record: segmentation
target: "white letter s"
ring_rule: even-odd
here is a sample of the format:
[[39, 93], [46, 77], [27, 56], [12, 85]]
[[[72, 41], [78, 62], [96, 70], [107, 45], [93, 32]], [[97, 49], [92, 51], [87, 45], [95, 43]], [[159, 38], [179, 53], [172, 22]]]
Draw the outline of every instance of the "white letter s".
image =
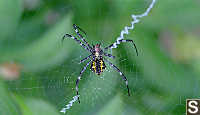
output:
[[[198, 108], [197, 105], [198, 105], [197, 101], [189, 101], [189, 103], [188, 104], [190, 108], [189, 107], [188, 111], [193, 114], [197, 113], [198, 112]], [[195, 110], [193, 111], [191, 110], [190, 107], [191, 108]], [[193, 102], [194, 105], [192, 105]], [[194, 106], [195, 105], [197, 106]]]

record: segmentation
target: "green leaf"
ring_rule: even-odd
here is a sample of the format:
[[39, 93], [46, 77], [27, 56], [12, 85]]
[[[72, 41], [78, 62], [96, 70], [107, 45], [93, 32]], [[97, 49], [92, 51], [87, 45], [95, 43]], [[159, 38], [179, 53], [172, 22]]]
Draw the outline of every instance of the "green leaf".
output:
[[[3, 82], [2, 82], [0, 78], [0, 93], [1, 91], [0, 96], [0, 114], [3, 115], [20, 115], [20, 112], [18, 107], [14, 101], [11, 97], [10, 95], [5, 88], [5, 86]], [[0, 77], [1, 79], [1, 75]]]
[[0, 26], [1, 24], [0, 29], [0, 40], [5, 39], [9, 37], [12, 37], [14, 34], [20, 18], [22, 11], [22, 1], [20, 0], [0, 0]]
[[23, 98], [21, 97], [16, 95], [15, 98], [19, 105], [22, 113], [24, 115], [39, 115], [37, 114], [46, 115], [44, 114], [51, 115], [57, 115], [59, 114], [57, 110], [54, 108], [56, 107], [54, 107], [48, 103], [40, 99], [36, 99], [28, 98], [29, 99]]
[[[145, 35], [139, 34], [138, 38], [143, 38], [147, 41], [145, 42], [144, 43], [142, 39], [137, 40], [140, 41], [140, 46], [144, 47], [141, 49], [144, 55], [139, 57], [141, 58], [137, 58], [137, 62], [143, 65], [144, 65], [145, 68], [142, 69], [144, 75], [147, 80], [153, 80], [155, 85], [156, 85], [162, 89], [169, 93], [171, 93], [179, 95], [189, 95], [198, 96], [200, 90], [197, 90], [195, 93], [193, 90], [189, 90], [195, 88], [199, 89], [199, 87], [195, 86], [198, 84], [194, 84], [197, 80], [198, 82], [198, 77], [193, 74], [192, 75], [190, 71], [184, 71], [184, 69], [180, 66], [175, 64], [171, 59], [167, 57], [161, 52], [159, 48], [160, 46], [156, 44], [156, 42], [152, 39], [146, 39], [149, 38], [154, 38], [152, 36], [147, 34]], [[187, 76], [193, 76], [192, 79], [189, 77]], [[144, 69], [147, 68], [149, 69]], [[183, 87], [184, 85], [184, 89]]]
[[64, 61], [65, 58], [70, 55], [73, 51], [73, 44], [70, 43], [75, 41], [69, 41], [62, 44], [62, 38], [65, 33], [71, 31], [72, 26], [71, 21], [71, 15], [68, 15], [66, 16], [52, 28], [48, 31], [40, 38], [31, 44], [27, 46], [26, 45], [26, 49], [13, 52], [5, 52], [7, 53], [3, 55], [1, 60], [7, 61], [10, 60], [14, 60], [23, 65], [24, 69], [29, 70], [34, 70], [34, 71], [38, 70], [42, 70], [55, 64], [58, 64]]
[[69, 50], [71, 45], [69, 44], [62, 44], [62, 38], [63, 36], [66, 32], [71, 30], [71, 15], [68, 15], [65, 17], [52, 28], [43, 35], [40, 39], [33, 43], [29, 46], [26, 47], [28, 48], [18, 54], [17, 60], [21, 60], [19, 61], [28, 69], [43, 69], [57, 63], [61, 63], [69, 54], [73, 50]]
[[113, 98], [113, 99], [108, 102], [108, 104], [103, 107], [101, 111], [100, 109], [100, 112], [96, 115], [122, 115], [123, 109], [123, 99], [122, 101], [119, 94], [117, 95]]
[[[42, 100], [31, 99], [27, 99], [25, 103], [26, 103], [27, 106], [31, 112], [32, 115], [59, 115], [58, 111], [55, 109], [56, 108], [47, 103]], [[24, 115], [30, 115], [30, 113], [26, 114]]]

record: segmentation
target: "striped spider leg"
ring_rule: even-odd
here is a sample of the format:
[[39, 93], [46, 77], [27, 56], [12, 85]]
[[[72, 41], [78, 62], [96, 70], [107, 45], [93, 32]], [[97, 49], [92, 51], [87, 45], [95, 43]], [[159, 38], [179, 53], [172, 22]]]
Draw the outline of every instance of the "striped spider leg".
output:
[[111, 54], [105, 53], [104, 51], [104, 56], [111, 57], [109, 58], [116, 59], [114, 58], [116, 57]]
[[138, 55], [138, 51], [136, 46], [134, 42], [132, 41], [134, 40], [128, 40], [130, 39], [126, 40], [125, 40], [121, 39], [123, 40], [118, 40], [114, 43], [105, 48], [105, 50], [112, 49], [113, 48], [117, 48], [117, 44], [118, 45], [122, 42], [129, 42], [133, 43], [134, 46], [136, 51], [137, 57]]
[[[83, 68], [80, 73], [79, 76], [76, 81], [76, 91], [77, 95], [79, 95], [78, 89], [78, 85], [82, 75], [85, 71], [88, 66], [91, 62], [93, 60], [90, 60]], [[80, 103], [80, 100], [78, 96], [78, 102]]]
[[73, 27], [78, 36], [80, 37], [82, 41], [86, 44], [88, 48], [92, 49], [92, 48], [85, 39], [79, 32], [79, 30], [82, 31], [86, 36], [86, 34], [81, 28], [74, 24], [73, 23]]
[[90, 55], [86, 57], [79, 61], [81, 62], [78, 64], [80, 64], [84, 62], [93, 56], [93, 54], [90, 54]]
[[89, 48], [79, 40], [75, 37], [69, 34], [65, 34], [62, 39], [62, 43], [66, 37], [68, 37], [76, 41], [76, 42], [80, 44], [80, 46], [87, 50], [87, 51], [91, 52], [91, 49]]
[[[111, 54], [104, 52], [100, 44], [93, 45], [92, 48], [85, 39], [79, 32], [80, 31], [84, 33], [86, 36], [86, 34], [81, 28], [74, 24], [73, 23], [73, 27], [76, 33], [81, 40], [79, 40], [75, 37], [73, 35], [67, 34], [64, 35], [62, 41], [67, 37], [68, 37], [74, 40], [83, 48], [89, 52], [91, 54], [81, 60], [80, 59], [80, 63], [82, 63], [88, 60], [90, 61], [82, 68], [82, 69], [76, 81], [76, 94], [79, 95], [78, 88], [79, 82], [81, 79], [82, 75], [90, 64], [91, 64], [90, 69], [95, 73], [98, 75], [100, 75], [106, 67], [104, 60], [112, 67], [118, 72], [125, 82], [128, 90], [128, 95], [130, 96], [129, 88], [128, 85], [128, 81], [124, 74], [113, 64], [109, 61], [104, 58], [104, 56], [107, 57], [114, 59], [116, 57]], [[131, 42], [133, 43], [136, 50], [137, 56], [138, 54], [136, 46], [132, 40], [119, 40], [109, 46], [103, 49], [105, 50], [105, 51], [109, 49], [116, 48], [118, 44], [120, 44], [122, 42]], [[78, 101], [80, 104], [80, 100], [78, 96]]]
[[128, 85], [128, 81], [124, 74], [121, 72], [119, 68], [106, 59], [104, 58], [105, 61], [113, 68], [118, 72], [123, 79], [125, 81], [128, 92], [128, 96], [130, 96], [129, 88]]

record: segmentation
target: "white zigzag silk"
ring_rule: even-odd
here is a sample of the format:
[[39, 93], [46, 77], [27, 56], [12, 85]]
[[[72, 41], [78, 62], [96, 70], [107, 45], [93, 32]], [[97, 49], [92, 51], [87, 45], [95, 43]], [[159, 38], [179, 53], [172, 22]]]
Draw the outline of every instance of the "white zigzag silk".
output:
[[[135, 24], [140, 22], [140, 18], [141, 18], [148, 15], [150, 11], [153, 7], [156, 1], [157, 0], [153, 0], [152, 2], [147, 9], [143, 14], [137, 15], [132, 14], [131, 17], [132, 15], [133, 21], [132, 20], [131, 25], [130, 27], [126, 26], [125, 26], [124, 30], [121, 31], [120, 37], [118, 37], [116, 42], [115, 42], [111, 48], [111, 49], [113, 48], [117, 48], [117, 45], [121, 43], [118, 41], [124, 39], [124, 34], [128, 34], [127, 35], [129, 34], [129, 30], [133, 30], [135, 26], [134, 26]], [[71, 105], [76, 101], [79, 99], [77, 98], [81, 95], [77, 95], [72, 98], [74, 99], [70, 101], [69, 104], [65, 105], [67, 107], [62, 108], [60, 112], [65, 113], [66, 113], [66, 110], [71, 109], [69, 108], [73, 106]]]

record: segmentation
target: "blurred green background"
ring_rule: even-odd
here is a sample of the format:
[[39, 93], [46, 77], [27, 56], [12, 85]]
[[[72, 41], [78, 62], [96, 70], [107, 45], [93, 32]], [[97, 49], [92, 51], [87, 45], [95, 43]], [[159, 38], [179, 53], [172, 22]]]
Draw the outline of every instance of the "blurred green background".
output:
[[[142, 14], [152, 1], [150, 0], [0, 0], [0, 115], [55, 115], [64, 114], [59, 112], [76, 94], [75, 89], [75, 82], [82, 68], [85, 64], [78, 64], [79, 60], [90, 54], [70, 39], [66, 39], [62, 45], [61, 41], [62, 37], [65, 33], [76, 35], [71, 24], [76, 24], [82, 28], [87, 34], [86, 40], [91, 44], [100, 43], [104, 47], [113, 43], [120, 34], [120, 31], [132, 21], [131, 14]], [[147, 115], [181, 115], [185, 113], [185, 100], [188, 98], [200, 98], [200, 52], [199, 54], [200, 46], [200, 12], [200, 0], [157, 0], [155, 6], [151, 11], [149, 15], [141, 19], [141, 22], [135, 25], [135, 29], [130, 31], [130, 34], [125, 36], [125, 39], [133, 39], [139, 51], [139, 56], [137, 56], [132, 45], [128, 43], [120, 44], [117, 49], [113, 49], [112, 54], [116, 56], [116, 59], [112, 60], [126, 76], [129, 81], [131, 96], [127, 97], [127, 90], [124, 82], [121, 78], [119, 74], [109, 67], [101, 76], [97, 76], [88, 69], [83, 75], [79, 85], [80, 97], [81, 103], [75, 102], [71, 108], [65, 113], [68, 115]]]

